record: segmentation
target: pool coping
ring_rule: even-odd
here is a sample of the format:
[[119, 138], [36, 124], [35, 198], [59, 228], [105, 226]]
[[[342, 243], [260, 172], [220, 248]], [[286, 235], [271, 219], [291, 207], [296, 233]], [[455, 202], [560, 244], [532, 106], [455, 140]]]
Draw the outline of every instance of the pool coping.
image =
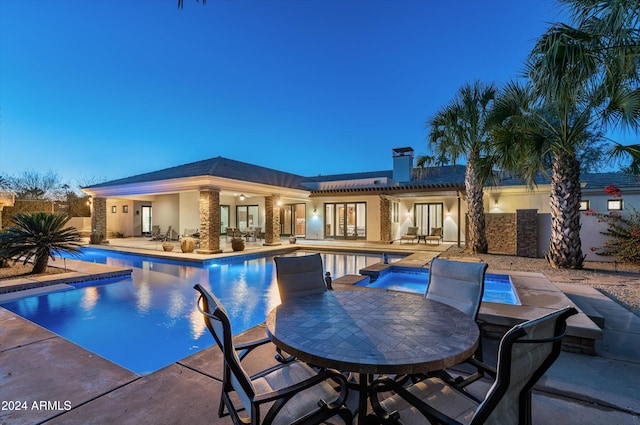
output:
[[70, 259], [66, 259], [62, 261], [59, 259], [49, 261], [49, 267], [63, 268], [67, 271], [57, 274], [47, 275], [23, 276], [13, 279], [0, 280], [0, 295], [3, 295], [32, 289], [48, 287], [54, 285], [64, 284], [68, 285], [76, 283], [121, 277], [129, 277], [133, 270], [129, 268], [88, 262], [80, 260]]
[[[538, 273], [511, 271], [488, 269], [486, 273], [493, 274], [509, 275], [521, 305], [513, 305], [488, 302], [482, 302], [479, 313], [478, 318], [483, 324], [483, 333], [488, 336], [499, 338], [513, 326], [524, 321], [530, 320], [567, 306], [575, 307], [579, 313], [568, 319], [567, 337], [563, 340], [563, 348], [568, 351], [573, 351], [591, 355], [595, 354], [595, 341], [603, 339], [603, 331], [587, 314], [562, 291], [542, 274]], [[428, 268], [429, 262], [434, 256], [422, 252], [410, 255], [397, 262], [389, 263], [378, 263], [359, 270], [361, 276], [377, 277], [381, 276], [394, 268], [400, 268], [404, 270]], [[471, 257], [460, 261], [481, 261]]]

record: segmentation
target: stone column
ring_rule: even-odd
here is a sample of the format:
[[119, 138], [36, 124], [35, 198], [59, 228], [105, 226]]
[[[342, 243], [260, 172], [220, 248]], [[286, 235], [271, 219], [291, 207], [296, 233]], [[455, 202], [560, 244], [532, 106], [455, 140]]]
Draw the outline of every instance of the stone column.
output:
[[103, 240], [107, 239], [107, 198], [92, 198], [91, 224], [92, 232], [103, 236]]
[[201, 188], [199, 202], [200, 228], [200, 247], [196, 252], [202, 254], [213, 254], [223, 252], [220, 248], [220, 191], [216, 188]]
[[265, 199], [265, 246], [281, 245], [280, 236], [280, 208], [277, 204], [276, 196], [267, 196]]
[[380, 210], [380, 242], [385, 243], [391, 243], [392, 239], [391, 209], [391, 201], [384, 196], [380, 196], [380, 202], [379, 206]]
[[537, 209], [516, 209], [516, 255], [520, 257], [538, 258], [537, 245], [538, 231], [537, 220]]

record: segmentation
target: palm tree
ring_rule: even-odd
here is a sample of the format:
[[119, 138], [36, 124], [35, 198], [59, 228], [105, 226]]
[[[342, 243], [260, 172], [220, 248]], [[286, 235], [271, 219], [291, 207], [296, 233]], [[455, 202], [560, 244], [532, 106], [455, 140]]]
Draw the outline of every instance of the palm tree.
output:
[[485, 84], [477, 81], [472, 84], [468, 84], [462, 87], [450, 104], [439, 110], [426, 124], [429, 129], [428, 142], [434, 155], [430, 157], [424, 156], [419, 158], [417, 165], [422, 166], [430, 162], [434, 162], [441, 166], [450, 161], [455, 165], [459, 160], [466, 159], [465, 184], [469, 220], [466, 249], [473, 253], [487, 253], [488, 247], [485, 231], [485, 221], [483, 199], [485, 180], [481, 171], [482, 160], [488, 149], [489, 143], [489, 130], [486, 120], [497, 90], [493, 84]]
[[577, 153], [595, 139], [590, 137], [615, 124], [630, 126], [637, 129], [640, 122], [639, 57], [638, 29], [639, 3], [626, 0], [597, 1], [593, 0], [561, 0], [577, 22], [575, 28], [561, 23], [554, 25], [539, 39], [530, 55], [527, 65], [527, 75], [530, 81], [525, 84], [512, 83], [507, 86], [498, 98], [490, 121], [501, 126], [494, 133], [496, 155], [502, 168], [516, 170], [532, 185], [535, 172], [551, 170], [551, 233], [549, 251], [545, 256], [552, 266], [563, 268], [582, 268], [583, 262], [580, 235], [580, 163]]
[[6, 229], [0, 236], [0, 258], [13, 258], [17, 260], [23, 259], [25, 265], [32, 260], [34, 264], [31, 274], [36, 274], [45, 272], [49, 258], [56, 254], [66, 253], [77, 254], [81, 251], [78, 248], [80, 235], [74, 227], [63, 228], [69, 219], [67, 215], [42, 212], [27, 213], [19, 212], [14, 215], [11, 221], [14, 226]]

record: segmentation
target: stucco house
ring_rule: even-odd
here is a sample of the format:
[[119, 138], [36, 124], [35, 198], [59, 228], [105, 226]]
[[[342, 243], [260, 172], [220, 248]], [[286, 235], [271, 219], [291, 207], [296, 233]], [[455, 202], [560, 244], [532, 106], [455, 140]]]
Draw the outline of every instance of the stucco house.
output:
[[[108, 237], [113, 231], [136, 237], [150, 233], [154, 224], [165, 230], [171, 225], [175, 239], [187, 229], [198, 229], [200, 234], [200, 253], [220, 252], [220, 238], [225, 236], [227, 227], [261, 228], [265, 245], [278, 245], [281, 236], [290, 235], [311, 240], [357, 240], [382, 243], [398, 243], [409, 227], [416, 226], [420, 235], [430, 234], [433, 228], [442, 228], [442, 242], [464, 244], [465, 238], [466, 208], [463, 166], [415, 168], [413, 148], [393, 148], [388, 170], [335, 175], [303, 176], [221, 157], [213, 158], [82, 188], [92, 199], [92, 229]], [[506, 179], [497, 185], [486, 189], [485, 206], [490, 251], [528, 256], [541, 256], [548, 246], [550, 217], [549, 200], [550, 184], [542, 178], [532, 191], [516, 179]], [[640, 185], [634, 176], [612, 173], [583, 175], [582, 203], [584, 208], [603, 212], [635, 208], [640, 202]], [[604, 225], [585, 214], [582, 231], [583, 249], [588, 258], [594, 256], [589, 247], [602, 246]], [[620, 196], [614, 198], [603, 190], [613, 184], [621, 190]]]

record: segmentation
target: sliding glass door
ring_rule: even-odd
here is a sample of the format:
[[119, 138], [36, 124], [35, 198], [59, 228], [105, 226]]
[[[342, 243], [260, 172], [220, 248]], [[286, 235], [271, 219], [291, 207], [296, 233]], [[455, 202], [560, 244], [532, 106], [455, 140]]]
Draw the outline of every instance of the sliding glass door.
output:
[[414, 205], [415, 215], [414, 213], [415, 220], [415, 224], [418, 228], [418, 234], [429, 235], [432, 228], [442, 228], [443, 218], [443, 203], [416, 203]]
[[329, 203], [325, 204], [325, 238], [346, 239], [366, 239], [366, 203]]
[[287, 204], [282, 207], [280, 215], [281, 231], [281, 235], [301, 237], [306, 237], [306, 205], [302, 203], [300, 204]]
[[142, 232], [144, 234], [148, 234], [152, 232], [152, 207], [150, 206], [142, 206], [141, 208]]

